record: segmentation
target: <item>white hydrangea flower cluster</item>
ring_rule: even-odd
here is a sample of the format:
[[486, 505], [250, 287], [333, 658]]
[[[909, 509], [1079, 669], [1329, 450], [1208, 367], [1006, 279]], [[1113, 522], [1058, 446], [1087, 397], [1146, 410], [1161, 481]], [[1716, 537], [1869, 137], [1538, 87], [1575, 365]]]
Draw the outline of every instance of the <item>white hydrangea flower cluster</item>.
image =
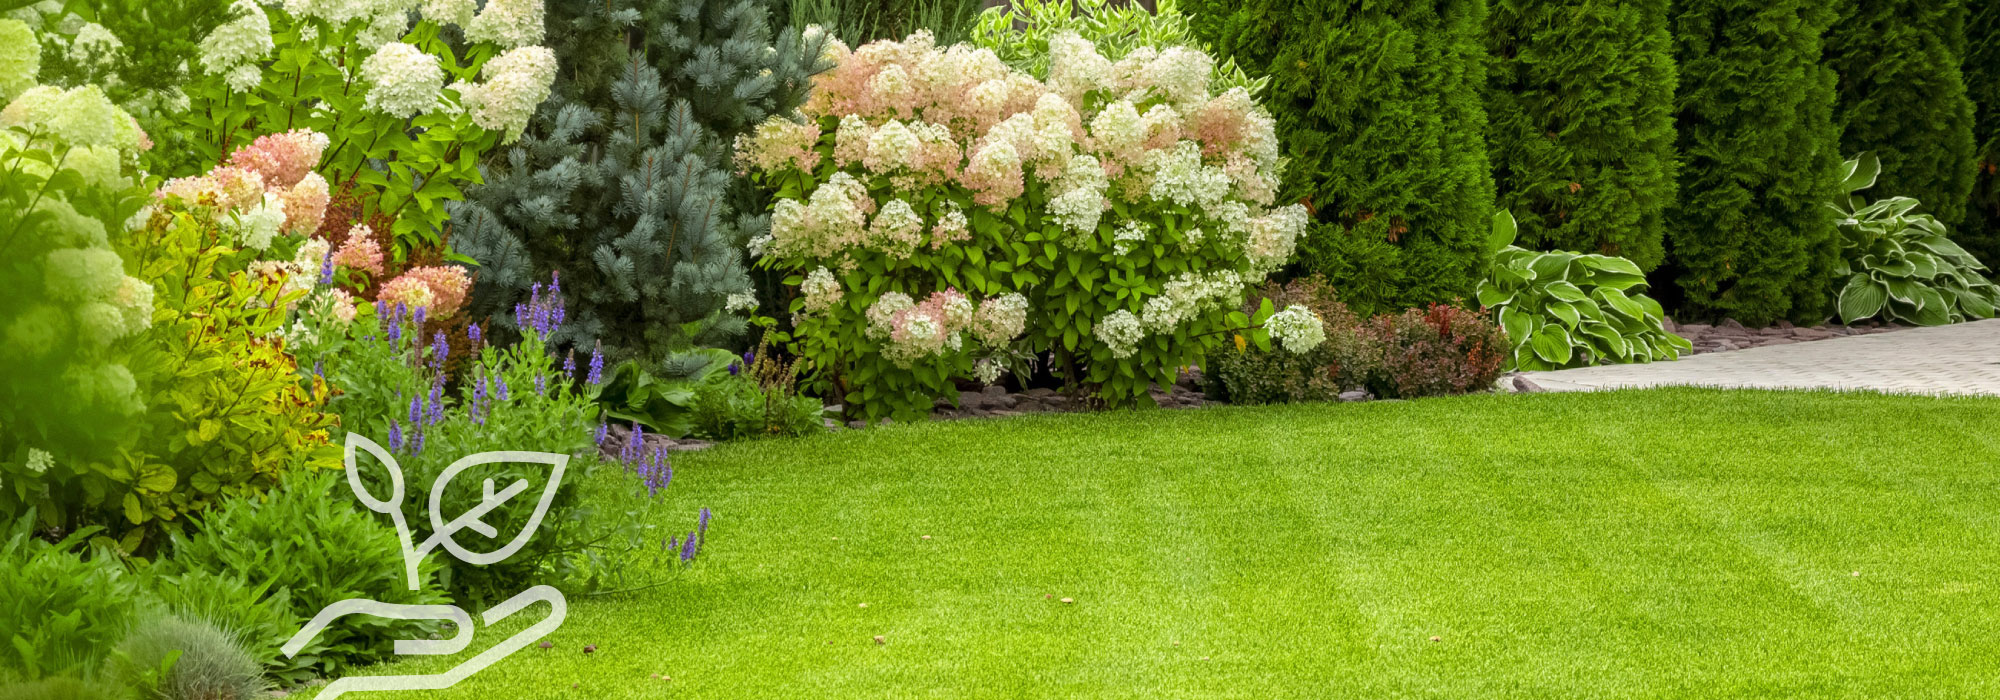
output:
[[1208, 211], [1220, 206], [1229, 195], [1232, 182], [1221, 167], [1203, 164], [1199, 146], [1195, 142], [1182, 140], [1172, 150], [1156, 150], [1148, 153], [1145, 169], [1155, 174], [1148, 194], [1155, 200]]
[[1115, 358], [1123, 359], [1133, 355], [1139, 342], [1143, 340], [1145, 334], [1139, 317], [1124, 309], [1118, 309], [1099, 321], [1093, 331], [1094, 336], [1107, 347]]
[[1322, 321], [1307, 306], [1293, 305], [1274, 314], [1266, 320], [1264, 327], [1283, 348], [1294, 353], [1303, 353], [1312, 350], [1325, 341], [1326, 337]]
[[247, 211], [235, 213], [226, 227], [236, 238], [237, 242], [247, 248], [260, 251], [267, 249], [286, 221], [283, 197], [277, 193], [265, 192], [262, 201]]
[[123, 153], [133, 153], [150, 148], [150, 141], [131, 116], [112, 103], [98, 86], [88, 85], [67, 90], [52, 86], [39, 86], [26, 91], [0, 111], [0, 127], [21, 126], [50, 135], [73, 147], [104, 147]]
[[739, 313], [757, 309], [758, 303], [754, 293], [732, 293], [726, 297], [724, 307], [728, 313]]
[[118, 50], [124, 46], [121, 40], [107, 28], [95, 22], [91, 22], [84, 25], [79, 29], [65, 53], [67, 58], [73, 63], [101, 68], [108, 67], [115, 63]]
[[925, 229], [923, 220], [906, 200], [894, 199], [883, 206], [870, 223], [869, 235], [872, 246], [898, 258], [907, 258], [922, 241]]
[[199, 61], [205, 73], [224, 76], [225, 81], [232, 90], [241, 93], [250, 91], [262, 82], [262, 68], [260, 63], [274, 48], [269, 18], [255, 0], [236, 0], [229, 8], [236, 18], [219, 26], [201, 41], [199, 48]]
[[1109, 185], [1102, 166], [1094, 156], [1085, 154], [1076, 156], [1069, 161], [1062, 178], [1057, 181], [1056, 188], [1061, 193], [1049, 199], [1048, 208], [1051, 219], [1069, 231], [1080, 235], [1067, 240], [1074, 243], [1085, 240], [1096, 231], [1099, 222], [1109, 203], [1104, 194]]
[[463, 104], [479, 127], [506, 133], [505, 142], [512, 143], [518, 139], [538, 105], [548, 98], [557, 68], [557, 59], [550, 49], [540, 46], [523, 46], [511, 49], [488, 61], [481, 69], [486, 81], [476, 84], [460, 84], [456, 86]]
[[472, 19], [476, 10], [476, 0], [423, 0], [420, 6], [420, 11], [423, 17], [443, 25], [465, 25]]
[[1192, 271], [1181, 273], [1164, 285], [1161, 294], [1145, 301], [1141, 316], [1146, 328], [1154, 333], [1169, 334], [1180, 325], [1205, 313], [1220, 308], [1232, 307], [1240, 301], [1245, 282], [1239, 274], [1232, 270], [1221, 270], [1205, 274]]
[[1150, 225], [1136, 220], [1128, 220], [1116, 229], [1113, 238], [1114, 254], [1121, 256], [1129, 255], [1149, 240]]
[[493, 43], [505, 49], [513, 49], [539, 44], [544, 36], [544, 9], [542, 0], [488, 0], [484, 8], [465, 28], [466, 37], [471, 41]]
[[430, 110], [439, 105], [445, 75], [436, 57], [412, 45], [399, 42], [390, 42], [383, 45], [362, 62], [361, 76], [370, 86], [365, 97], [365, 108], [382, 114], [405, 119]]
[[805, 203], [790, 199], [780, 199], [774, 206], [772, 221], [772, 240], [766, 252], [781, 255], [793, 255], [825, 259], [836, 257], [842, 250], [862, 243], [867, 207], [872, 207], [872, 200], [868, 198], [866, 187], [846, 172], [838, 172], [814, 191]]
[[980, 304], [972, 321], [972, 331], [975, 338], [990, 347], [1000, 347], [1025, 332], [1028, 303], [1026, 297], [1018, 293], [1011, 293], [986, 300]]
[[1246, 221], [1247, 234], [1244, 245], [1246, 254], [1251, 263], [1251, 272], [1259, 277], [1274, 271], [1290, 257], [1296, 246], [1297, 240], [1311, 221], [1303, 206], [1292, 205], [1273, 210], [1265, 215]]
[[819, 267], [806, 275], [801, 286], [804, 302], [804, 309], [811, 313], [823, 313], [836, 307], [843, 298], [843, 292], [839, 283], [831, 271], [825, 267]]

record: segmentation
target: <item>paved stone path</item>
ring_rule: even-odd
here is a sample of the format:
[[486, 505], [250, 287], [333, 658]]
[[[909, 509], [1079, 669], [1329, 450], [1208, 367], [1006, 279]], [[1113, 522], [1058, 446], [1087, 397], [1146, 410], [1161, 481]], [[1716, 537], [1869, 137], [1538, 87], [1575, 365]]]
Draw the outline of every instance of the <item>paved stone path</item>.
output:
[[1824, 388], [1873, 390], [1892, 393], [2000, 395], [2000, 318], [1983, 321], [1689, 356], [1673, 362], [1603, 366], [1524, 374], [1533, 383], [1546, 391], [1579, 391], [1666, 386], [1701, 386], [1731, 388]]

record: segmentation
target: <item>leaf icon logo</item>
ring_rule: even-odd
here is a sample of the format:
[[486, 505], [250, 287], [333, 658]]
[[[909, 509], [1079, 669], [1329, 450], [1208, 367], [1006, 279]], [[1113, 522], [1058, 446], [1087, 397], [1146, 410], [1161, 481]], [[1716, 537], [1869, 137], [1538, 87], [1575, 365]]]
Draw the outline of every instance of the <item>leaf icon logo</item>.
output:
[[[413, 543], [404, 508], [406, 489], [403, 471], [394, 456], [369, 438], [349, 432], [345, 445], [344, 464], [351, 490], [365, 507], [391, 517], [402, 545], [408, 583], [412, 590], [419, 588], [419, 562], [438, 546], [465, 562], [481, 566], [499, 563], [521, 550], [538, 529], [552, 503], [566, 471], [569, 455], [526, 451], [497, 451], [480, 453], [461, 458], [441, 472], [432, 487], [428, 502], [433, 535], [420, 544]], [[449, 482], [470, 468], [497, 463], [526, 463], [551, 465], [550, 475], [534, 510], [520, 532], [498, 550], [482, 553], [471, 551], [456, 541], [454, 534], [466, 528], [489, 538], [498, 538], [498, 531], [482, 519], [531, 487], [527, 479], [519, 479], [499, 489], [492, 478], [483, 482], [480, 499], [473, 507], [448, 522], [444, 520], [442, 499]], [[386, 498], [376, 498], [365, 485], [356, 462], [359, 452], [367, 452], [388, 471], [390, 491]]]
[[[517, 451], [498, 451], [480, 453], [461, 458], [440, 474], [430, 493], [429, 508], [434, 534], [419, 550], [420, 554], [440, 545], [460, 560], [477, 565], [489, 565], [503, 561], [521, 549], [538, 529], [556, 494], [566, 470], [569, 455], [541, 452]], [[486, 478], [482, 487], [482, 497], [477, 505], [448, 523], [443, 520], [441, 499], [449, 482], [467, 469], [492, 463], [539, 463], [551, 465], [552, 470], [534, 511], [519, 533], [501, 549], [486, 553], [476, 553], [468, 550], [455, 541], [454, 534], [462, 529], [470, 529], [489, 538], [498, 538], [498, 531], [481, 520], [484, 516], [530, 488], [529, 480], [519, 479], [496, 492], [494, 480]]]

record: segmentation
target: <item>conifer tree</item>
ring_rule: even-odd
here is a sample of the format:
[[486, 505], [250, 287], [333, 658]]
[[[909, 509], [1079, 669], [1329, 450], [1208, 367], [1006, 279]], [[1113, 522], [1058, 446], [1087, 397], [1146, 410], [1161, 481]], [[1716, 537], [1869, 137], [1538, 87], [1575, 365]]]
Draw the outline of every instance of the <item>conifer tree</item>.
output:
[[558, 340], [586, 350], [600, 341], [611, 357], [658, 361], [687, 346], [729, 344], [742, 336], [755, 295], [746, 267], [746, 242], [768, 227], [768, 218], [732, 173], [731, 140], [766, 118], [791, 113], [806, 97], [812, 73], [828, 68], [820, 54], [824, 39], [805, 39], [798, 31], [772, 31], [771, 3], [765, 0], [616, 0], [549, 4], [549, 43], [563, 63], [558, 83], [521, 140], [485, 165], [486, 183], [453, 211], [453, 246], [479, 262], [471, 304], [475, 317], [490, 315], [502, 329], [512, 322], [510, 309], [557, 273], [571, 313]]
[[1675, 191], [1673, 99], [1676, 81], [1672, 38], [1667, 29], [1669, 0], [1638, 0], [1610, 3], [1582, 0], [1498, 0], [1487, 21], [1489, 146], [1501, 207], [1512, 212], [1519, 223], [1519, 240], [1522, 247], [1581, 251], [1626, 257], [1648, 271], [1663, 260], [1664, 217]]
[[1974, 175], [1976, 143], [1973, 134], [1973, 110], [1960, 69], [1966, 52], [1966, 0], [1843, 0], [1835, 5], [1841, 14], [1826, 37], [1826, 62], [1838, 75], [1837, 123], [1842, 127], [1841, 149], [1844, 156], [1872, 150], [1879, 156], [1883, 169], [1874, 190], [1886, 195], [1911, 197], [1921, 202], [1920, 210], [1951, 226], [1962, 222]]
[[1316, 0], [1191, 0], [1185, 4], [1192, 29], [1221, 57], [1232, 58], [1247, 71], [1271, 78], [1265, 103], [1272, 110], [1288, 158], [1286, 199], [1303, 200], [1314, 213], [1316, 224], [1300, 243], [1300, 266], [1327, 275], [1348, 304], [1363, 313], [1469, 296], [1487, 261], [1483, 242], [1495, 199], [1485, 142], [1486, 114], [1483, 102], [1485, 0], [1441, 0], [1419, 3], [1359, 3]]
[[1821, 63], [1822, 37], [1836, 14], [1823, 0], [1679, 0], [1671, 21], [1680, 80], [1676, 99], [1680, 182], [1677, 204], [1668, 212], [1668, 246], [1673, 276], [1684, 296], [1682, 314], [1688, 318], [1734, 317], [1750, 325], [1785, 318], [1807, 322], [1823, 321], [1830, 309], [1833, 267], [1838, 255], [1836, 232], [1825, 205], [1835, 195], [1840, 153], [1838, 129], [1833, 121], [1834, 74]]
[[1975, 177], [1967, 212], [1960, 228], [1953, 238], [1991, 268], [2000, 269], [2000, 0], [1968, 0], [1967, 47], [1963, 64], [1963, 73], [1968, 93], [1975, 107], [1974, 135], [1978, 142], [1975, 163]]

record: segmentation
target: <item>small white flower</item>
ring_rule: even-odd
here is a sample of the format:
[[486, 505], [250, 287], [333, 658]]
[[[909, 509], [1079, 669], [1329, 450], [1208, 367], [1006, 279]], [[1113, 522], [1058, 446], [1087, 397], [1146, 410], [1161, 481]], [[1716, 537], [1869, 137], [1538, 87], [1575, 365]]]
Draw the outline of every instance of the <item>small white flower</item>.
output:
[[755, 295], [747, 292], [731, 294], [725, 299], [725, 310], [732, 313], [754, 310], [758, 304]]
[[53, 454], [37, 448], [29, 448], [26, 463], [26, 468], [33, 473], [42, 474], [54, 465]]

